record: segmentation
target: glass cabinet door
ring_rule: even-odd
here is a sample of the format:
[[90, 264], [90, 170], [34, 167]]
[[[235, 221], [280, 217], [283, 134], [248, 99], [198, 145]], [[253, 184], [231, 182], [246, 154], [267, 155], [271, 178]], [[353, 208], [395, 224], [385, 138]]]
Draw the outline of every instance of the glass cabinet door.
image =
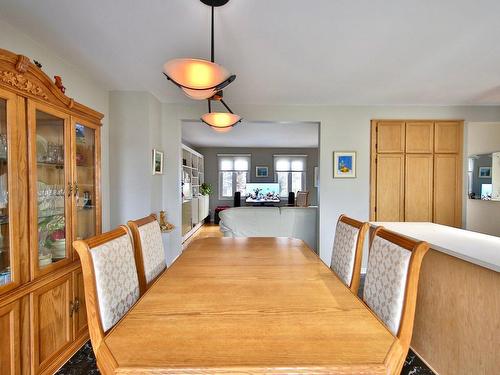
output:
[[31, 173], [31, 183], [32, 201], [38, 203], [31, 206], [31, 220], [36, 220], [36, 226], [32, 224], [32, 228], [37, 232], [31, 234], [32, 241], [37, 243], [31, 245], [32, 257], [32, 263], [34, 263], [35, 275], [48, 272], [56, 267], [66, 264], [70, 259], [71, 239], [68, 232], [72, 192], [69, 157], [70, 153], [69, 116], [54, 110], [30, 103], [30, 140], [32, 161], [36, 166]]
[[74, 186], [74, 224], [74, 239], [85, 239], [96, 235], [100, 224], [98, 221], [99, 215], [98, 211], [99, 198], [98, 187], [96, 183], [97, 172], [96, 165], [96, 159], [98, 148], [98, 133], [95, 126], [79, 120], [74, 119], [72, 129], [73, 133], [74, 157], [73, 155], [74, 165], [73, 172]]
[[19, 253], [16, 248], [17, 240], [13, 230], [17, 227], [16, 222], [17, 214], [15, 205], [16, 183], [16, 176], [12, 173], [15, 169], [12, 163], [17, 163], [15, 150], [11, 146], [15, 144], [14, 140], [16, 133], [16, 127], [14, 122], [16, 117], [16, 103], [17, 99], [16, 95], [6, 92], [0, 89], [0, 291], [5, 291], [15, 286], [19, 280]]

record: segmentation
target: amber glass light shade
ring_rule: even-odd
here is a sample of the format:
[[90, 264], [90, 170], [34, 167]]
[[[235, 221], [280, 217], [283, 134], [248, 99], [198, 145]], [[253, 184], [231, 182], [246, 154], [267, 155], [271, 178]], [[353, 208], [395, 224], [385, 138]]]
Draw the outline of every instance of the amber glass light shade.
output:
[[215, 63], [206, 60], [200, 59], [180, 58], [171, 60], [164, 64], [163, 71], [165, 75], [185, 92], [187, 96], [199, 100], [208, 99], [221, 89], [226, 86], [234, 80], [235, 76], [230, 74], [224, 67]]
[[233, 126], [241, 120], [241, 116], [230, 113], [220, 112], [213, 112], [211, 113], [207, 113], [202, 116], [201, 120], [206, 124], [214, 128], [227, 128]]

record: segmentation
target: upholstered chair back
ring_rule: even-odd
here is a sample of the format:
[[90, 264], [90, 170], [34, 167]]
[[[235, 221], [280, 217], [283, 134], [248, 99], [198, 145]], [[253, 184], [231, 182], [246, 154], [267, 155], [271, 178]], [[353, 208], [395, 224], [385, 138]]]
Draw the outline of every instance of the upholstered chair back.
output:
[[73, 245], [78, 252], [82, 265], [87, 312], [91, 340], [95, 351], [99, 346], [104, 336], [128, 311], [137, 301], [140, 295], [139, 283], [133, 246], [132, 239], [127, 227], [121, 226], [115, 230], [84, 240], [75, 241]]
[[366, 304], [385, 324], [391, 333], [400, 339], [404, 350], [408, 351], [412, 333], [420, 268], [424, 256], [428, 249], [427, 243], [413, 240], [379, 227], [372, 232], [372, 236], [363, 295], [363, 299]]
[[333, 270], [346, 286], [350, 288], [353, 293], [357, 294], [360, 280], [360, 272], [363, 247], [365, 236], [368, 229], [368, 223], [360, 222], [341, 214], [337, 223], [330, 267]]
[[166, 262], [160, 227], [155, 215], [153, 214], [144, 218], [127, 222], [131, 231], [134, 242], [134, 246], [136, 255], [139, 278], [142, 293], [147, 289], [166, 268]]

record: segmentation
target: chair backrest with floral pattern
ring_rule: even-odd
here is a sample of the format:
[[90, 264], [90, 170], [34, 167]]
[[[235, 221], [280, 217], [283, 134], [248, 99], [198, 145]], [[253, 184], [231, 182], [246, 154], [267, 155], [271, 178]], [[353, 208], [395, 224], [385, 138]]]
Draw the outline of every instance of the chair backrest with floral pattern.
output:
[[366, 305], [372, 310], [394, 335], [399, 338], [404, 350], [408, 351], [411, 339], [413, 327], [419, 276], [422, 260], [429, 247], [427, 243], [413, 240], [378, 226], [372, 233], [371, 243], [364, 287], [363, 299]]
[[90, 335], [93, 347], [96, 353], [105, 335], [129, 310], [138, 300], [140, 296], [140, 291], [134, 250], [131, 236], [126, 226], [121, 226], [114, 230], [85, 240], [74, 241], [73, 245], [79, 255], [82, 265], [87, 313]]
[[166, 262], [160, 227], [155, 214], [140, 219], [128, 221], [128, 225], [131, 231], [134, 242], [140, 286], [143, 294], [149, 287], [162, 273], [166, 268]]
[[333, 270], [346, 286], [350, 288], [353, 293], [357, 294], [360, 282], [361, 261], [365, 236], [368, 229], [369, 224], [361, 222], [341, 214], [338, 220], [335, 235], [330, 268]]

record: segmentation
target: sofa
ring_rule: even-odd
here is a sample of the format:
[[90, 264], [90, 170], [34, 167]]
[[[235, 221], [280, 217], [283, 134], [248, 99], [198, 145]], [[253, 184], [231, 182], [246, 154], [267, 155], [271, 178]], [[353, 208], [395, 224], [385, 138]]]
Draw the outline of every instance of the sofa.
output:
[[223, 210], [220, 214], [220, 229], [225, 237], [289, 237], [303, 240], [310, 247], [316, 251], [317, 247], [317, 218], [318, 212], [317, 207], [240, 207]]

